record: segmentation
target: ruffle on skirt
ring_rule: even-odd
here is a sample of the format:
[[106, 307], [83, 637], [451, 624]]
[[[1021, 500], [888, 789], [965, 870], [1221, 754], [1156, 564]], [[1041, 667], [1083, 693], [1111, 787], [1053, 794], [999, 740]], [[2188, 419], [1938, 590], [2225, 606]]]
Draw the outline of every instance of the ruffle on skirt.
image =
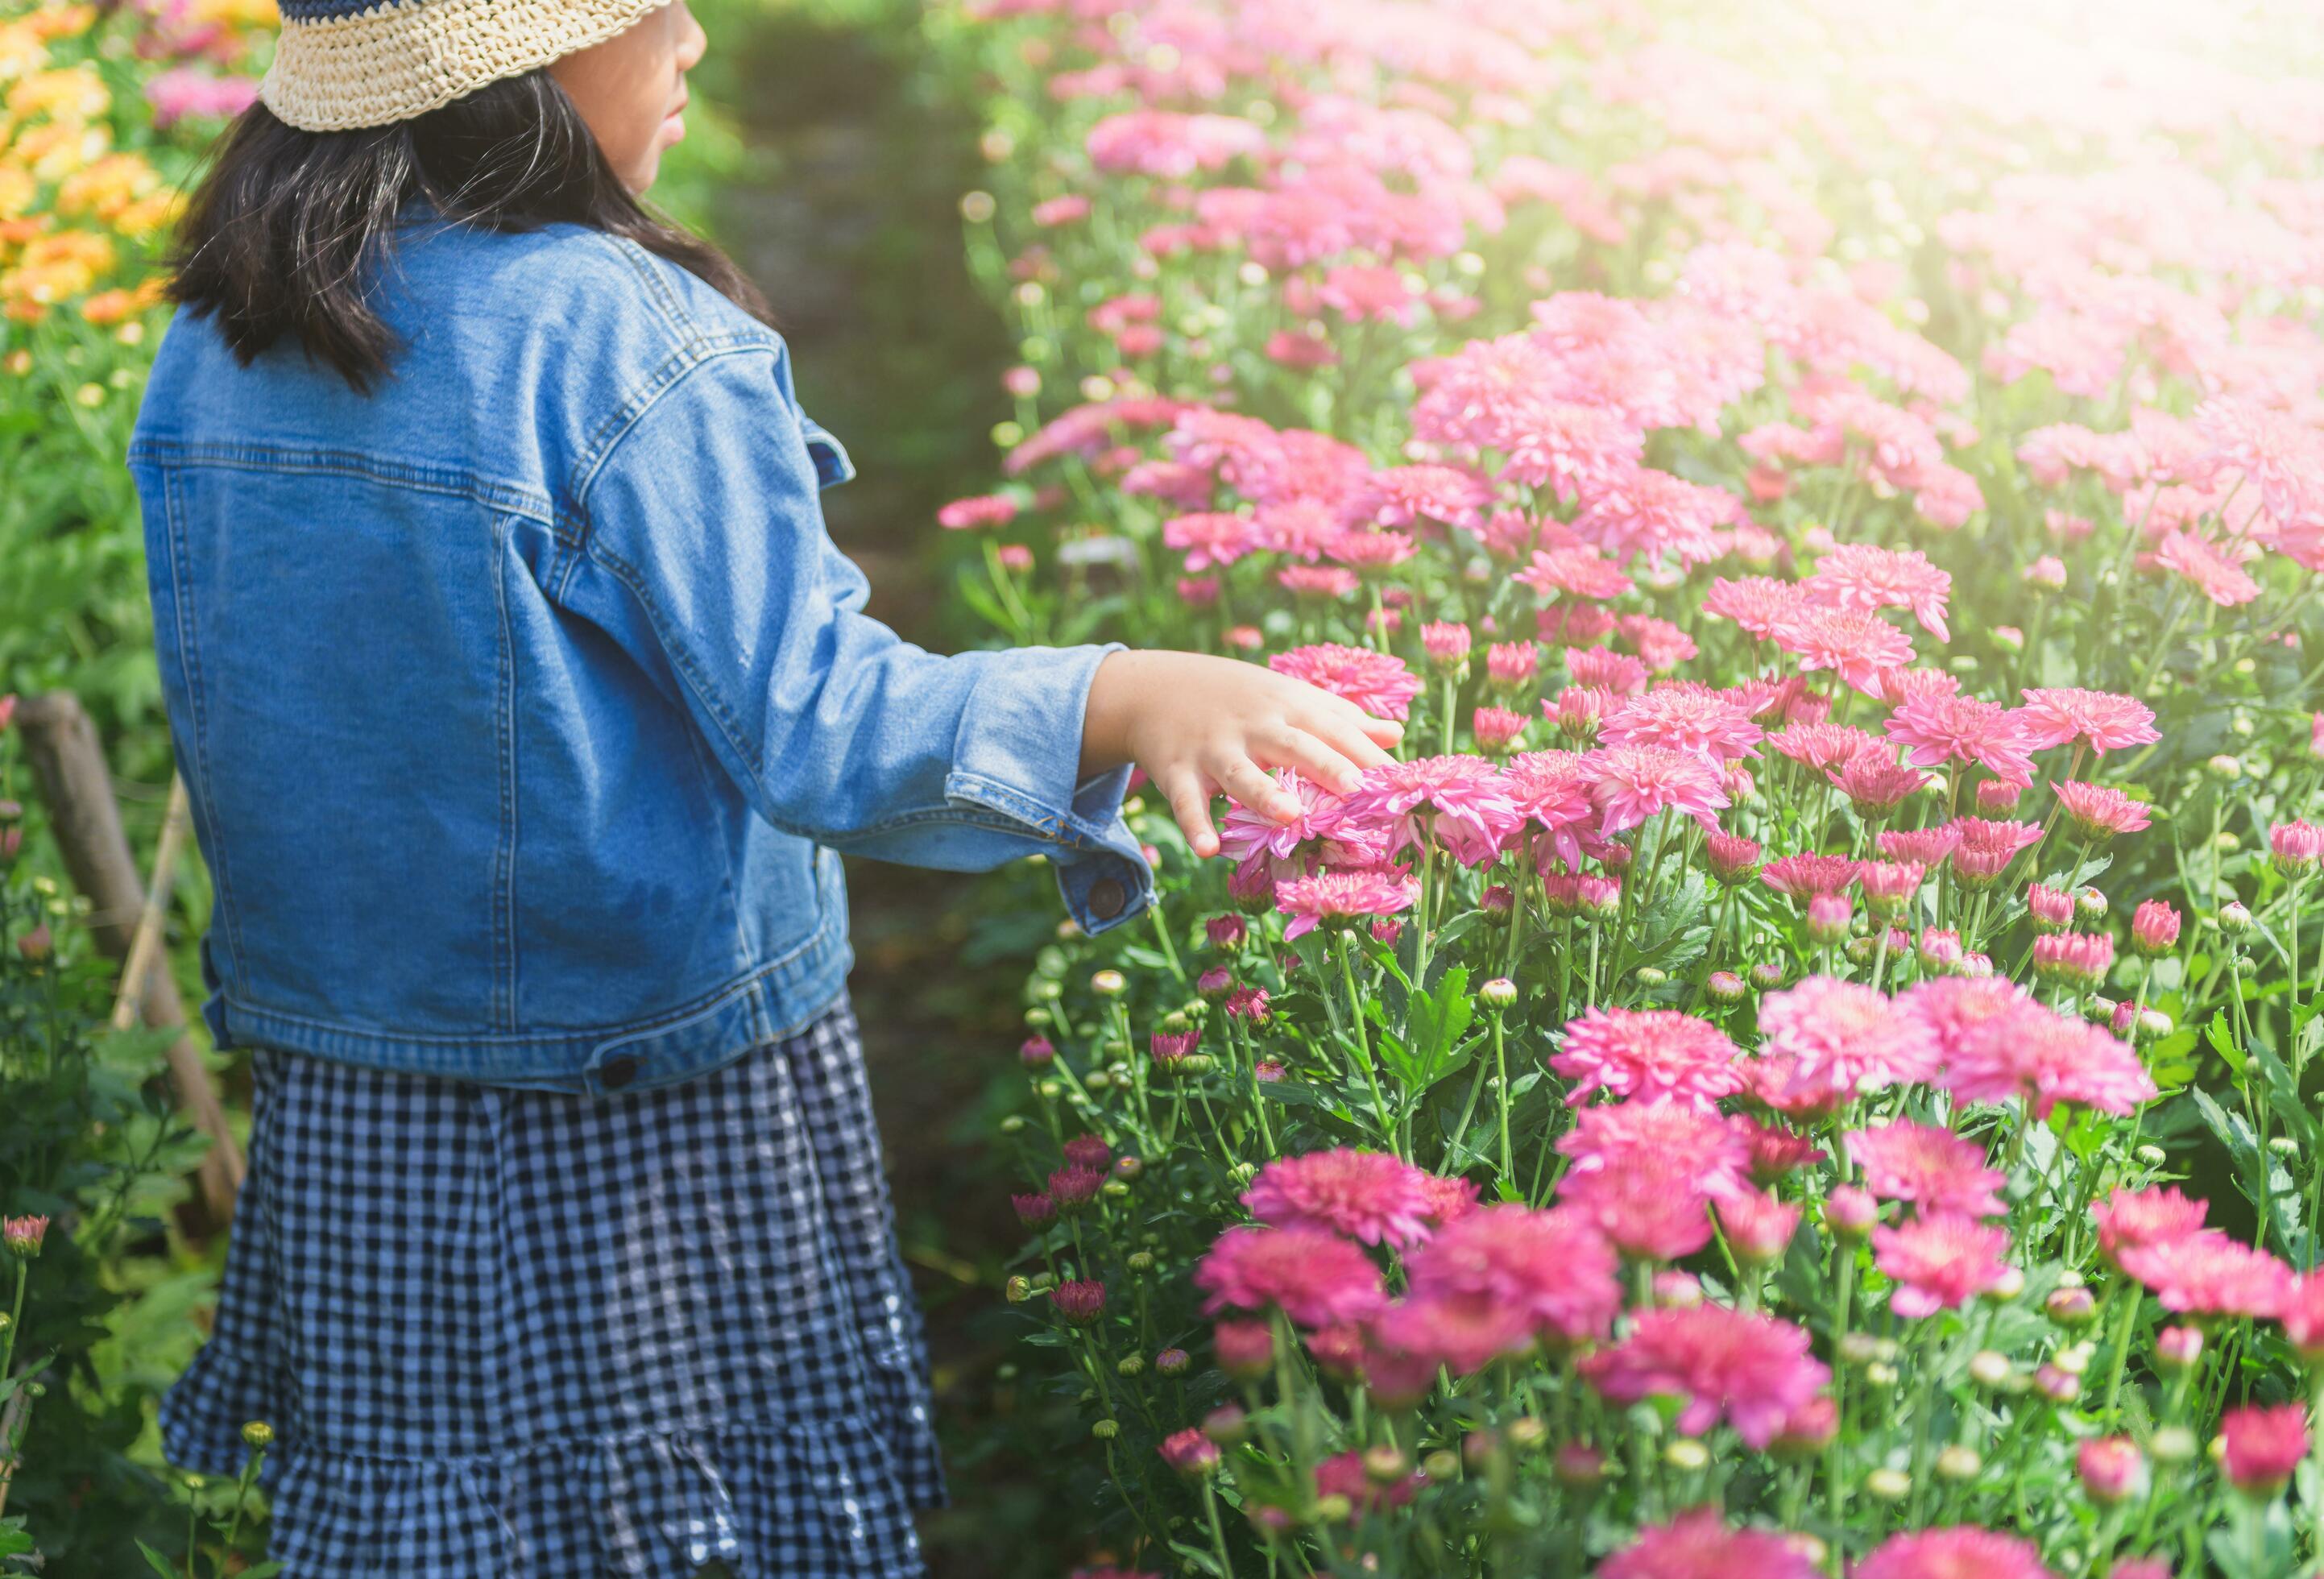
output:
[[[549, 1444], [496, 1456], [412, 1460], [339, 1454], [288, 1444], [271, 1452], [262, 1473], [279, 1533], [271, 1551], [289, 1579], [327, 1574], [333, 1579], [690, 1579], [705, 1564], [722, 1562], [735, 1579], [870, 1579], [924, 1573], [911, 1511], [928, 1503], [899, 1473], [884, 1435], [865, 1421], [843, 1419], [684, 1436], [656, 1436]], [[235, 1473], [247, 1453], [237, 1438], [177, 1454], [180, 1462], [219, 1475]]]

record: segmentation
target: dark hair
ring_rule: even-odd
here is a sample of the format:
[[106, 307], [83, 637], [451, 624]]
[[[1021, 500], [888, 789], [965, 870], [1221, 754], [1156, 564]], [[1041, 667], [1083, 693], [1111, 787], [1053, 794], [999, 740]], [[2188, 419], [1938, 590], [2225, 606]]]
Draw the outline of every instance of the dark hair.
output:
[[244, 365], [287, 333], [363, 392], [387, 373], [398, 341], [375, 308], [375, 283], [407, 204], [423, 199], [447, 219], [512, 233], [567, 221], [627, 239], [694, 272], [757, 318], [768, 317], [762, 295], [716, 246], [649, 211], [616, 176], [564, 88], [541, 69], [496, 82], [408, 122], [324, 134], [297, 130], [255, 103], [224, 134], [215, 163], [194, 194], [174, 239], [172, 298], [197, 316], [210, 316]]

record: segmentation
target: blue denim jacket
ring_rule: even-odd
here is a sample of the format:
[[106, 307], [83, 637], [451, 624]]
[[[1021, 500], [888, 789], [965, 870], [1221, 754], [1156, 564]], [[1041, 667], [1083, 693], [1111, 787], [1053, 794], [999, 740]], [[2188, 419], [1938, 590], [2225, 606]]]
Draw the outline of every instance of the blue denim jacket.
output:
[[1076, 783], [1084, 702], [1102, 647], [929, 655], [862, 614], [867, 583], [827, 537], [817, 494], [854, 474], [842, 447], [798, 410], [785, 344], [694, 276], [631, 244], [573, 226], [510, 235], [446, 225], [422, 213], [379, 281], [383, 314], [405, 342], [391, 379], [364, 397], [287, 340], [241, 368], [208, 320], [180, 313], [161, 346], [133, 442], [166, 707], [217, 900], [202, 956], [220, 1043], [263, 1045], [393, 1069], [591, 1093], [682, 1080], [809, 1022], [841, 992], [851, 960], [839, 850], [935, 868], [979, 869], [1047, 854], [1074, 919], [1093, 933], [1130, 918], [1150, 898], [1150, 873], [1119, 814], [1126, 771]]

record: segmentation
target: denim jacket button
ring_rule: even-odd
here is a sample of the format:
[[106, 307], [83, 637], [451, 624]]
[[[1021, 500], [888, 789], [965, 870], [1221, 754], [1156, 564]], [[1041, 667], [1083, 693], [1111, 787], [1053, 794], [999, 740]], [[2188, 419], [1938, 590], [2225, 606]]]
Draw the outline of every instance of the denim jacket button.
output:
[[620, 1055], [606, 1061], [599, 1072], [599, 1082], [608, 1089], [619, 1089], [627, 1085], [636, 1077], [639, 1070], [638, 1058], [629, 1055]]
[[1088, 904], [1093, 914], [1100, 920], [1110, 920], [1120, 914], [1127, 901], [1127, 895], [1123, 885], [1118, 879], [1104, 876], [1093, 882], [1088, 893]]

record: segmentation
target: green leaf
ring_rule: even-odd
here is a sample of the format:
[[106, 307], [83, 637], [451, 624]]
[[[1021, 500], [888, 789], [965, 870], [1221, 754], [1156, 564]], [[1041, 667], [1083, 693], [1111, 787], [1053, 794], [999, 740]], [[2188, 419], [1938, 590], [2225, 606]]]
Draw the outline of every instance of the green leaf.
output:
[[2243, 1075], [2246, 1062], [2245, 1053], [2233, 1036], [2226, 1009], [2216, 1009], [2206, 1029], [2208, 1041], [2239, 1078]]
[[151, 1567], [164, 1579], [185, 1579], [185, 1575], [151, 1546], [141, 1539], [135, 1543]]

